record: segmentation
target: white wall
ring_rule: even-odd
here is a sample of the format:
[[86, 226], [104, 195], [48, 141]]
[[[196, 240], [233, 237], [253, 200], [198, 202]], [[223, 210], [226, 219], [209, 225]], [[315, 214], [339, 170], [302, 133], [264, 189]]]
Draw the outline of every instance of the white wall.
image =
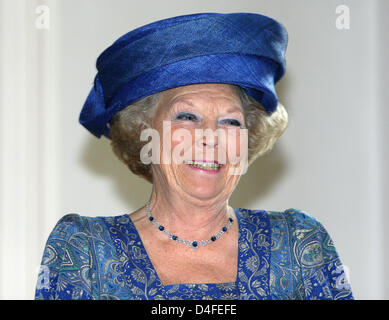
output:
[[[377, 232], [381, 236], [383, 255], [382, 253], [383, 265], [382, 270], [389, 270], [389, 238], [387, 228], [389, 225], [389, 217], [385, 209], [389, 207], [389, 199], [388, 195], [389, 185], [389, 169], [388, 165], [389, 153], [389, 143], [387, 142], [389, 127], [389, 107], [388, 109], [389, 93], [388, 87], [389, 79], [389, 64], [387, 60], [389, 56], [389, 38], [386, 33], [389, 29], [389, 21], [386, 16], [389, 12], [389, 1], [381, 2], [377, 9], [377, 20], [375, 37], [377, 42], [377, 48], [376, 67], [378, 76], [377, 79], [377, 112], [379, 120], [377, 126], [380, 139], [378, 143], [380, 149], [378, 166], [379, 176], [380, 180], [377, 185], [380, 190], [380, 206], [379, 211], [382, 217], [381, 225]], [[383, 297], [389, 300], [389, 280], [386, 272], [379, 275], [383, 283]]]
[[[389, 4], [386, 0], [367, 1], [359, 0], [292, 0], [188, 1], [68, 0], [64, 1], [0, 0], [0, 57], [1, 67], [0, 90], [0, 173], [0, 299], [31, 299], [45, 241], [54, 225], [64, 214], [72, 212], [90, 216], [123, 214], [143, 206], [152, 187], [132, 174], [114, 157], [107, 139], [97, 139], [78, 124], [79, 113], [93, 81], [96, 57], [122, 34], [146, 23], [177, 15], [201, 12], [254, 12], [269, 15], [284, 24], [290, 34], [287, 55], [287, 73], [278, 86], [280, 99], [288, 109], [290, 118], [289, 127], [271, 153], [256, 161], [242, 179], [231, 199], [231, 206], [271, 210], [282, 210], [292, 207], [302, 209], [319, 219], [331, 234], [343, 262], [348, 268], [355, 297], [362, 299], [389, 299], [389, 281], [384, 271], [389, 264], [389, 257], [386, 253], [389, 240], [385, 229], [389, 221], [384, 212], [389, 174], [385, 164], [389, 151], [384, 139], [388, 133], [388, 110], [385, 105], [389, 92], [383, 85], [388, 82], [387, 64], [383, 67], [389, 46], [388, 40], [383, 41], [388, 25], [384, 20]], [[348, 5], [351, 15], [350, 30], [338, 30], [335, 25], [336, 16], [335, 9], [340, 4]], [[50, 11], [50, 29], [38, 29], [35, 23], [40, 14], [34, 10], [44, 3]]]
[[57, 2], [50, 2], [51, 25], [49, 30], [41, 29], [35, 24], [37, 15], [35, 11], [44, 1], [0, 0], [0, 167], [0, 299], [32, 299], [44, 243], [47, 239], [48, 229], [52, 227], [57, 217], [56, 213], [61, 211], [60, 202], [60, 171], [59, 158], [62, 151], [58, 140], [62, 133], [59, 128], [60, 119], [58, 115], [62, 107], [58, 97], [60, 57], [56, 47], [60, 39], [57, 15]]

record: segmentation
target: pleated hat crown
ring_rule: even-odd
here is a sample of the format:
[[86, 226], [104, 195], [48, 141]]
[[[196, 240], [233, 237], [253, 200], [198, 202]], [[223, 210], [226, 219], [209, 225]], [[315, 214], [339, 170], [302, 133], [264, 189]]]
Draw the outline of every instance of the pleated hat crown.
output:
[[95, 77], [93, 86], [81, 111], [79, 122], [94, 135], [99, 138], [103, 135], [109, 139], [109, 124], [114, 114], [140, 99], [155, 93], [180, 86], [203, 83], [221, 83], [237, 85], [244, 89], [248, 94], [263, 105], [269, 115], [276, 110], [278, 102], [275, 85], [285, 73], [285, 52], [288, 40], [287, 32], [281, 24], [273, 19], [263, 15], [251, 13], [232, 13], [228, 14], [212, 13], [201, 13], [174, 17], [154, 22], [131, 31], [120, 37], [98, 57], [96, 66], [98, 71]]

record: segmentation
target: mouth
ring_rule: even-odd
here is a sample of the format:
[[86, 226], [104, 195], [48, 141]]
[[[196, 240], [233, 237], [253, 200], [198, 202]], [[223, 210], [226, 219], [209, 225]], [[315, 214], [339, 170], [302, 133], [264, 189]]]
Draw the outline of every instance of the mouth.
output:
[[196, 161], [188, 160], [184, 163], [195, 169], [198, 169], [210, 172], [219, 172], [223, 165], [218, 163], [217, 161]]

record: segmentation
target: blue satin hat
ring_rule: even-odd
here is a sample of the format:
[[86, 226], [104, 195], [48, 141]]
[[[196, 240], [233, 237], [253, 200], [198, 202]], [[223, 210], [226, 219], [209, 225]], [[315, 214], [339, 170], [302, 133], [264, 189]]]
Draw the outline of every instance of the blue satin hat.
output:
[[96, 65], [98, 72], [94, 80], [94, 85], [87, 98], [80, 115], [79, 122], [99, 139], [103, 135], [109, 139], [109, 123], [113, 115], [139, 99], [161, 91], [181, 86], [202, 83], [221, 83], [237, 85], [244, 89], [249, 95], [261, 103], [269, 115], [277, 109], [278, 99], [274, 86], [285, 73], [285, 54], [288, 38], [285, 28], [275, 20], [263, 15], [250, 13], [232, 13], [228, 14], [212, 13], [202, 13], [175, 17], [154, 22], [131, 31], [120, 37], [98, 57]]

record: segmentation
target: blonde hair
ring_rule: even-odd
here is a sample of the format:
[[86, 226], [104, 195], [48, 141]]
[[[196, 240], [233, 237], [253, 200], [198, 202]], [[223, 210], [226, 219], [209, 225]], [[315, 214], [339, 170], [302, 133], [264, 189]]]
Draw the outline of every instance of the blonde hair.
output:
[[[114, 115], [111, 121], [110, 126], [111, 145], [114, 152], [119, 159], [135, 174], [142, 177], [151, 183], [153, 182], [151, 164], [144, 164], [140, 158], [140, 152], [143, 146], [149, 142], [140, 140], [140, 135], [143, 129], [150, 128], [150, 120], [154, 115], [157, 108], [161, 92], [159, 92], [139, 100]], [[246, 125], [248, 132], [248, 164], [250, 165], [254, 160], [268, 152], [272, 149], [276, 141], [283, 133], [287, 127], [288, 119], [288, 115], [283, 105], [279, 102], [276, 111], [269, 115], [261, 104], [249, 96], [242, 88], [235, 86], [238, 91], [244, 113]]]

